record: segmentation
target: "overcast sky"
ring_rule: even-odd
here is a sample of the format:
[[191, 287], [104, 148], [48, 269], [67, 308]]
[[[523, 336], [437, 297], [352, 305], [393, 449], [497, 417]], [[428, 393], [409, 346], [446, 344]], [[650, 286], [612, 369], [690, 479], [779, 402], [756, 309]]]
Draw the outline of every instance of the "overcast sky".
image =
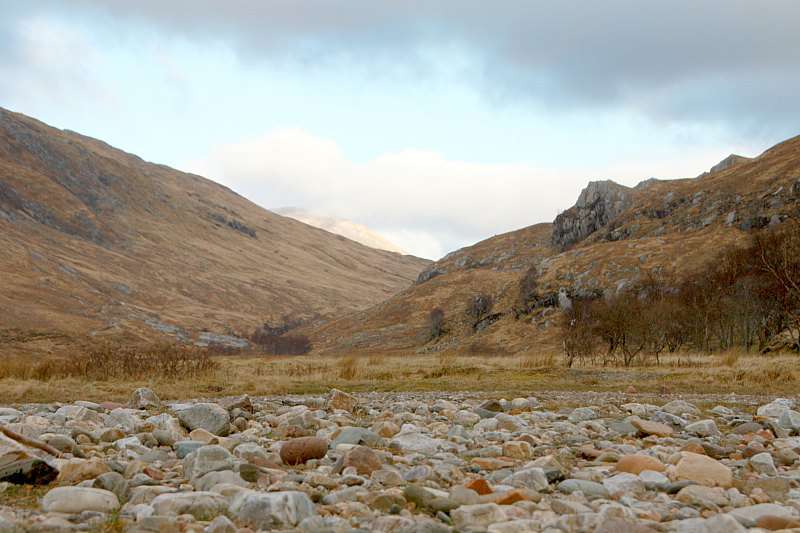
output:
[[266, 208], [294, 206], [368, 225], [411, 253], [431, 258], [498, 233], [548, 220], [571, 205], [588, 180], [609, 178], [631, 185], [649, 177], [688, 177], [700, 173], [733, 151], [751, 156], [800, 131], [800, 3], [796, 0], [549, 1], [421, 0], [0, 0], [0, 105], [96, 137], [147, 159], [198, 173], [225, 184]]

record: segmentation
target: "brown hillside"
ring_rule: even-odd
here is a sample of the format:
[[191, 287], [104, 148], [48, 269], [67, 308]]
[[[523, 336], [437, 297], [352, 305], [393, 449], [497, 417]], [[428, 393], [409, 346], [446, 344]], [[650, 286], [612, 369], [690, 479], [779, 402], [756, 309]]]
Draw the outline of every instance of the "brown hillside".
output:
[[7, 337], [59, 334], [72, 336], [126, 333], [149, 339], [162, 333], [196, 340], [201, 328], [214, 333], [245, 331], [267, 321], [335, 316], [378, 303], [410, 284], [429, 261], [374, 249], [267, 211], [211, 180], [151, 163], [74, 132], [57, 130], [23, 115], [0, 109], [0, 331]]
[[[697, 178], [665, 181], [649, 179], [633, 189], [610, 182], [593, 182], [582, 192], [577, 204], [560, 215], [552, 224], [542, 224], [498, 236], [451, 254], [427, 268], [414, 286], [370, 309], [311, 330], [315, 345], [328, 352], [364, 351], [439, 351], [452, 349], [475, 354], [513, 353], [555, 347], [554, 319], [558, 314], [557, 307], [544, 305], [518, 320], [513, 310], [521, 277], [529, 266], [537, 266], [540, 291], [552, 300], [563, 287], [571, 297], [620, 290], [652, 272], [674, 283], [704, 267], [725, 248], [742, 243], [747, 233], [780, 223], [800, 212], [800, 136], [771, 148], [756, 158], [730, 157]], [[465, 311], [470, 298], [478, 294], [490, 294], [495, 300], [493, 312], [501, 314], [496, 321], [476, 332]], [[444, 309], [446, 334], [437, 341], [428, 341], [427, 315], [435, 306]]]

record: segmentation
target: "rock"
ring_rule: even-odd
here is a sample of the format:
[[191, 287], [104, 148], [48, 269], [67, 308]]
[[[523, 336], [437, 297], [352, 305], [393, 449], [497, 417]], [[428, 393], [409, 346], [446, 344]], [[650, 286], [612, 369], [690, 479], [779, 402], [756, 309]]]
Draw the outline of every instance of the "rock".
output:
[[711, 486], [718, 486], [726, 488], [731, 487], [733, 480], [731, 469], [716, 460], [706, 456], [690, 452], [681, 452], [681, 458], [676, 466], [675, 473], [677, 479], [688, 480], [702, 485]]
[[662, 462], [655, 458], [647, 455], [639, 454], [634, 454], [621, 457], [614, 467], [618, 472], [625, 472], [637, 475], [646, 470], [658, 472], [663, 472], [667, 469]]
[[155, 393], [155, 392], [148, 388], [138, 388], [133, 392], [129, 401], [129, 407], [136, 409], [148, 409], [152, 408], [156, 409], [161, 407], [161, 402], [159, 398]]
[[296, 527], [304, 520], [317, 514], [314, 505], [305, 493], [296, 491], [286, 491], [284, 492], [246, 492], [237, 497], [230, 506], [229, 511], [232, 516], [243, 525], [261, 530], [265, 530]]
[[0, 482], [9, 482], [17, 484], [47, 484], [57, 477], [59, 473], [54, 461], [48, 456], [42, 452], [22, 445], [0, 434]]
[[538, 491], [542, 491], [548, 488], [548, 480], [543, 468], [533, 467], [521, 470], [514, 473], [502, 481], [511, 486], [525, 488]]
[[127, 498], [129, 486], [127, 481], [121, 474], [112, 471], [102, 474], [95, 479], [92, 485], [93, 488], [97, 488], [113, 492], [118, 498], [119, 502], [124, 502]]
[[618, 184], [609, 180], [604, 181], [592, 181], [581, 192], [575, 206], [559, 214], [554, 221], [551, 242], [557, 248], [563, 248], [580, 241], [604, 226], [630, 206], [630, 188]]
[[635, 495], [639, 495], [645, 492], [646, 488], [644, 482], [636, 475], [629, 473], [621, 473], [603, 480], [603, 485], [611, 496]]
[[206, 445], [205, 443], [197, 441], [181, 441], [176, 443], [174, 447], [178, 458], [182, 459], [189, 455], [189, 454]]
[[463, 530], [469, 528], [485, 528], [493, 524], [507, 520], [505, 515], [499, 505], [492, 503], [484, 503], [486, 504], [467, 505], [459, 507], [451, 512], [451, 516], [455, 527]]
[[800, 412], [794, 410], [788, 409], [781, 414], [779, 421], [779, 425], [794, 432], [800, 432]]
[[772, 456], [768, 452], [764, 452], [755, 455], [750, 458], [749, 463], [750, 467], [755, 471], [764, 475], [773, 476], [777, 475], [777, 470], [774, 464]]
[[699, 409], [695, 406], [683, 400], [678, 399], [669, 402], [661, 407], [661, 410], [676, 416], [683, 416], [687, 414], [692, 415], [699, 415], [700, 413]]
[[181, 515], [188, 514], [201, 521], [208, 521], [219, 515], [223, 514], [228, 509], [228, 503], [225, 498], [214, 492], [183, 492], [162, 494], [153, 499], [151, 504], [157, 515]]
[[440, 445], [440, 441], [413, 430], [402, 430], [391, 440], [390, 447], [405, 452], [415, 452], [427, 455], [434, 455], [438, 450]]
[[775, 418], [779, 419], [787, 411], [791, 410], [795, 404], [794, 400], [783, 398], [777, 398], [772, 402], [758, 407], [757, 412], [758, 416]]
[[227, 470], [232, 470], [235, 463], [233, 458], [229, 452], [224, 448], [217, 445], [208, 445], [202, 447], [191, 453], [184, 460], [184, 473], [187, 478], [191, 480], [196, 480], [211, 472]]
[[673, 432], [672, 427], [662, 423], [639, 419], [640, 418], [632, 417], [630, 422], [639, 432], [645, 435], [670, 436]]
[[62, 464], [57, 480], [59, 484], [66, 485], [75, 485], [83, 481], [96, 478], [105, 473], [111, 472], [105, 462], [96, 458], [88, 460], [78, 459], [72, 459]]
[[709, 487], [701, 485], [690, 485], [680, 490], [677, 495], [677, 500], [688, 505], [705, 509], [718, 510], [718, 508], [728, 505], [730, 502], [723, 489], [718, 487]]
[[230, 519], [223, 515], [218, 516], [205, 528], [204, 533], [237, 533], [237, 529], [234, 523]]
[[357, 446], [345, 452], [343, 459], [343, 464], [344, 468], [354, 468], [358, 475], [367, 476], [371, 475], [374, 471], [379, 470], [382, 466], [382, 462], [374, 451], [367, 447], [363, 446]]
[[790, 519], [798, 519], [796, 512], [792, 508], [770, 503], [764, 503], [735, 509], [727, 513], [736, 519], [741, 524], [746, 527], [754, 527], [757, 521], [765, 517], [774, 517]]
[[200, 428], [204, 429], [217, 436], [224, 436], [228, 434], [230, 430], [230, 418], [228, 412], [217, 404], [209, 403], [198, 403], [190, 406], [177, 412], [177, 417], [190, 431]]
[[58, 487], [49, 491], [42, 500], [42, 507], [45, 512], [53, 512], [71, 514], [76, 514], [86, 511], [93, 511], [103, 513], [110, 513], [118, 509], [120, 505], [117, 496], [112, 492], [100, 489], [74, 486], [76, 487]]
[[580, 407], [575, 409], [574, 409], [568, 418], [569, 421], [575, 423], [583, 421], [595, 420], [598, 416], [596, 412], [592, 409], [587, 407]]
[[708, 419], [691, 423], [685, 426], [685, 431], [701, 437], [707, 437], [720, 435], [720, 432], [714, 420]]
[[800, 528], [800, 519], [795, 519], [784, 517], [766, 515], [760, 517], [756, 522], [756, 527], [762, 529], [773, 531], [795, 529]]
[[579, 491], [583, 493], [585, 497], [591, 500], [601, 498], [609, 499], [609, 493], [605, 486], [599, 483], [591, 481], [579, 479], [568, 479], [561, 482], [558, 486], [558, 491], [568, 494]]
[[292, 466], [303, 464], [312, 459], [320, 459], [326, 455], [328, 450], [328, 441], [322, 438], [316, 437], [299, 437], [283, 443], [280, 450], [280, 456], [285, 464]]
[[329, 394], [326, 405], [328, 409], [341, 410], [350, 412], [354, 411], [358, 403], [357, 399], [353, 396], [337, 389], [332, 389]]
[[504, 456], [516, 459], [530, 459], [533, 455], [533, 448], [528, 442], [522, 441], [508, 441], [502, 444], [503, 454]]

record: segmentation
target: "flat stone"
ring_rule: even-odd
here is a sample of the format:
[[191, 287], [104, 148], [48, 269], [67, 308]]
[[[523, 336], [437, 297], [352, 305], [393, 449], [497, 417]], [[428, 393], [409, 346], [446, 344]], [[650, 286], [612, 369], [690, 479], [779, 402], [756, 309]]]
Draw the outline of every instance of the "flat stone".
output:
[[190, 406], [177, 412], [177, 417], [190, 431], [200, 428], [204, 429], [217, 436], [224, 436], [228, 434], [230, 430], [230, 417], [227, 411], [219, 405], [212, 403], [198, 403]]
[[358, 403], [357, 399], [353, 396], [338, 389], [332, 389], [329, 394], [326, 405], [328, 409], [341, 410], [350, 412], [354, 411]]
[[42, 500], [42, 507], [45, 512], [54, 512], [70, 514], [76, 514], [86, 511], [94, 511], [102, 513], [109, 513], [118, 509], [120, 505], [117, 496], [110, 491], [93, 488], [74, 486], [76, 487], [58, 487], [49, 491]]
[[639, 419], [640, 418], [633, 418], [629, 421], [639, 432], [645, 435], [666, 436], [670, 436], [673, 432], [672, 427], [662, 423]]
[[654, 457], [642, 454], [634, 454], [621, 457], [614, 467], [618, 472], [625, 472], [637, 475], [646, 470], [661, 472], [666, 470], [665, 465], [660, 461]]
[[790, 507], [769, 503], [764, 503], [735, 509], [727, 513], [734, 518], [745, 527], [754, 527], [758, 520], [766, 516], [791, 519], [799, 518], [797, 512]]
[[609, 499], [609, 493], [606, 487], [599, 483], [591, 481], [579, 479], [567, 479], [558, 484], [558, 491], [568, 494], [571, 494], [579, 491], [583, 493], [586, 498], [591, 500], [600, 498]]
[[675, 472], [677, 479], [692, 481], [699, 484], [709, 486], [718, 486], [726, 488], [732, 486], [733, 478], [731, 469], [718, 461], [707, 456], [689, 452], [681, 452], [681, 458], [676, 467]]
[[506, 520], [505, 515], [499, 505], [492, 503], [481, 504], [461, 506], [450, 513], [455, 527], [459, 529], [474, 528], [485, 528], [493, 524]]
[[327, 454], [329, 444], [327, 440], [319, 437], [299, 437], [285, 442], [281, 445], [280, 456], [284, 463], [291, 466], [303, 464], [312, 459], [320, 459]]

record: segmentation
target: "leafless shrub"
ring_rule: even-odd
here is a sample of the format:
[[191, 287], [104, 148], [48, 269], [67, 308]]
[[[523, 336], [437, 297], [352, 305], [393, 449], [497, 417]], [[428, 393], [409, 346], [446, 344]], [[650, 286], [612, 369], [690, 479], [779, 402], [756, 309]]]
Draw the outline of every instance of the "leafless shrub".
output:
[[444, 333], [444, 319], [445, 315], [444, 310], [439, 307], [436, 307], [430, 311], [428, 318], [429, 339], [434, 340], [440, 338]]

